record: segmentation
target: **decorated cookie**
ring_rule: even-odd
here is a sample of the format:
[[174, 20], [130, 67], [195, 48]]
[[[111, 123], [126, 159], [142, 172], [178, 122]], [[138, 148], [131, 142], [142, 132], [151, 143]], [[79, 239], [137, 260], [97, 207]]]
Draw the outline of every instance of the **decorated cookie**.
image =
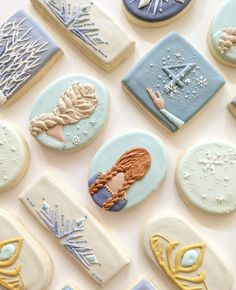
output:
[[156, 288], [154, 288], [154, 287], [148, 280], [144, 279], [142, 279], [138, 284], [134, 286], [131, 290], [156, 290]]
[[128, 19], [137, 25], [144, 27], [156, 27], [160, 26], [165, 25], [175, 20], [183, 14], [194, 0], [123, 0], [123, 5], [124, 11]]
[[195, 115], [215, 94], [224, 84], [224, 80], [198, 52], [183, 38], [179, 34], [172, 32], [162, 39], [150, 52], [146, 54], [130, 72], [124, 78], [122, 82], [124, 88], [128, 94], [134, 98], [154, 119], [160, 121], [166, 127], [173, 132], [177, 131]]
[[12, 215], [6, 211], [0, 210], [0, 289], [17, 290], [39, 290], [46, 289], [51, 279], [52, 266], [50, 258], [46, 252], [36, 240], [31, 235], [15, 216]]
[[229, 66], [236, 67], [236, 20], [235, 16], [236, 6], [236, 0], [225, 0], [222, 6], [213, 19], [209, 33], [209, 45], [212, 52], [215, 57], [221, 62]]
[[228, 108], [235, 118], [236, 116], [236, 97], [234, 97], [232, 101], [228, 104]]
[[101, 130], [107, 118], [109, 107], [109, 96], [106, 90], [99, 81], [85, 75], [75, 75], [66, 77], [55, 82], [43, 91], [35, 103], [32, 109], [30, 119], [30, 132], [37, 140], [41, 144], [51, 149], [61, 151], [73, 151], [79, 149], [91, 141]]
[[194, 146], [184, 153], [180, 159], [176, 171], [176, 180], [179, 192], [185, 201], [194, 207], [213, 214], [227, 214], [236, 211], [236, 147], [226, 143], [217, 142], [215, 143], [207, 143]]
[[57, 28], [69, 38], [81, 51], [83, 53], [99, 66], [108, 72], [113, 70], [133, 52], [135, 44], [119, 26], [94, 3], [90, 0], [31, 0], [33, 6]]
[[60, 49], [57, 45], [42, 29], [33, 19], [22, 10], [19, 10], [4, 23], [0, 27], [0, 102], [0, 106], [8, 106], [25, 93], [35, 82], [39, 80], [60, 56], [62, 53]]
[[150, 220], [145, 226], [142, 237], [142, 241], [143, 247], [148, 259], [152, 262], [152, 264], [160, 269], [179, 290], [208, 290], [212, 289], [217, 290], [232, 290], [232, 275], [223, 262], [208, 245], [192, 228], [192, 227], [179, 218], [173, 217], [161, 217]]
[[65, 193], [57, 181], [53, 181], [49, 178], [45, 176], [40, 179], [23, 193], [20, 197], [21, 200], [30, 211], [45, 228], [52, 233], [52, 234], [74, 259], [79, 265], [83, 269], [87, 272], [94, 281], [100, 285], [104, 285], [129, 263], [129, 260], [124, 253], [121, 248], [117, 246], [114, 240], [111, 236], [96, 219], [82, 206], [80, 201], [73, 195]]
[[11, 124], [5, 121], [0, 120], [0, 192], [7, 190], [14, 186], [25, 174], [28, 168], [28, 162], [29, 156], [27, 146], [23, 138]]
[[167, 169], [167, 162], [166, 153], [163, 145], [159, 138], [154, 135], [147, 132], [139, 131], [135, 131], [120, 136], [105, 143], [98, 151], [92, 161], [89, 174], [89, 193], [94, 202], [100, 207], [108, 211], [116, 212], [128, 209], [133, 207], [140, 203], [159, 187], [165, 177]]
[[80, 289], [76, 287], [71, 284], [67, 284], [62, 288], [60, 289], [63, 290], [78, 290]]

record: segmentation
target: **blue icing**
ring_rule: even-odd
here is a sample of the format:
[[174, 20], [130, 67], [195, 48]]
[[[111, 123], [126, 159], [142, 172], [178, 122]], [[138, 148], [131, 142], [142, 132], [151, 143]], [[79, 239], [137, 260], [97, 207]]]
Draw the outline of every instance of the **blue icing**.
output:
[[[30, 120], [35, 118], [44, 113], [50, 113], [54, 108], [57, 104], [59, 99], [64, 92], [73, 84], [79, 80], [82, 84], [91, 84], [94, 86], [97, 98], [98, 98], [98, 103], [94, 112], [86, 119], [82, 119], [77, 123], [71, 125], [67, 125], [63, 127], [63, 133], [65, 140], [64, 142], [59, 141], [53, 137], [49, 136], [44, 132], [41, 133], [36, 137], [39, 142], [47, 147], [55, 150], [64, 151], [69, 151], [81, 147], [93, 139], [98, 133], [102, 128], [106, 120], [108, 114], [109, 106], [109, 97], [107, 92], [102, 85], [102, 84], [93, 78], [85, 75], [76, 75], [72, 76], [68, 76], [59, 80], [55, 82], [44, 90], [40, 95], [34, 104], [31, 111]], [[79, 137], [79, 144], [74, 144], [73, 139]]]
[[236, 47], [232, 47], [226, 52], [227, 53], [221, 54], [218, 48], [218, 44], [222, 34], [221, 31], [224, 28], [235, 28], [236, 30], [236, 20], [235, 16], [236, 6], [236, 2], [233, 0], [229, 0], [224, 3], [224, 4], [219, 11], [215, 16], [213, 20], [211, 28], [212, 40], [213, 48], [215, 52], [219, 55], [225, 60], [231, 63], [236, 64]]
[[182, 266], [186, 268], [193, 266], [198, 260], [199, 256], [199, 252], [195, 250], [190, 250], [186, 252], [183, 257], [181, 263]]
[[64, 290], [72, 290], [74, 289], [69, 286], [65, 286], [61, 289]]
[[95, 176], [96, 176], [98, 172], [105, 172], [109, 170], [115, 163], [120, 157], [123, 153], [133, 148], [142, 147], [146, 149], [149, 153], [151, 157], [151, 165], [145, 176], [140, 180], [137, 181], [133, 184], [131, 186], [126, 193], [127, 195], [127, 203], [123, 210], [133, 207], [140, 203], [149, 196], [152, 192], [156, 190], [166, 176], [167, 166], [167, 158], [165, 150], [163, 144], [158, 137], [150, 133], [143, 131], [136, 131], [119, 136], [121, 137], [112, 139], [105, 143], [98, 151], [92, 161], [89, 174], [89, 180]]
[[[173, 132], [177, 131], [178, 127], [166, 115], [159, 111], [146, 91], [147, 88], [160, 92], [165, 102], [165, 110], [172, 115], [185, 123], [187, 122], [207, 103], [224, 84], [224, 80], [202, 56], [182, 37], [177, 32], [170, 33], [154, 46], [154, 48], [145, 55], [127, 75], [123, 78], [122, 83], [139, 102], [146, 109], [157, 119]], [[170, 70], [171, 74], [166, 73]], [[180, 79], [176, 78], [179, 74]]]
[[[26, 82], [30, 80], [60, 49], [58, 46], [40, 26], [23, 10], [18, 10], [15, 14], [6, 21], [0, 28], [3, 34], [7, 32], [15, 22], [15, 27], [12, 31], [10, 38], [9, 35], [2, 40], [3, 45], [1, 45], [0, 50], [0, 57], [3, 57], [3, 53], [7, 53], [8, 58], [11, 59], [9, 52], [7, 52], [6, 43], [13, 50], [21, 45], [25, 45], [29, 51], [28, 53], [22, 48], [21, 54], [18, 55], [19, 59], [24, 62], [27, 60], [29, 67], [24, 73], [22, 65], [18, 70], [15, 69], [16, 65], [12, 67], [12, 70], [6, 74], [4, 68], [5, 66], [8, 70], [12, 62], [10, 61], [6, 64], [0, 63], [0, 67], [4, 74], [1, 77], [2, 81], [0, 85], [0, 92], [8, 99], [13, 95], [26, 84]], [[3, 81], [8, 77], [13, 79], [13, 74], [16, 79], [21, 74], [20, 81], [11, 84], [10, 88], [3, 87]], [[12, 40], [13, 33], [17, 32], [17, 27], [19, 27], [19, 31], [15, 37], [15, 41]], [[31, 58], [30, 55], [33, 49], [38, 52]], [[15, 50], [14, 57], [15, 58], [17, 54], [17, 50]], [[21, 41], [17, 42], [16, 40], [20, 38], [21, 36]], [[32, 46], [32, 49], [29, 47]], [[3, 66], [3, 71], [1, 65], [2, 67]]]
[[145, 279], [144, 279], [140, 281], [137, 285], [132, 288], [132, 290], [155, 290], [155, 289], [151, 284], [150, 282]]

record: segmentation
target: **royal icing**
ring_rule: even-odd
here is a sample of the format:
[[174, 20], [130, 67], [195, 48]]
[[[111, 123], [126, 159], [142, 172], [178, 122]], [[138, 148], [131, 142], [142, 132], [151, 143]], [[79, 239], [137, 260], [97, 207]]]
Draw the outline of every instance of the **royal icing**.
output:
[[207, 143], [194, 146], [187, 151], [181, 158], [178, 164], [176, 174], [176, 179], [180, 194], [181, 194], [186, 201], [195, 207], [210, 213], [219, 214], [225, 214], [233, 212], [236, 210], [236, 147], [226, 143], [215, 142], [217, 143]]
[[[202, 290], [206, 290], [210, 289], [219, 290], [223, 289], [227, 290], [231, 290], [232, 284], [232, 276], [230, 272], [219, 258], [197, 234], [193, 230], [190, 226], [181, 219], [173, 217], [162, 217], [158, 218], [154, 218], [147, 223], [144, 229], [142, 240], [147, 257], [163, 272], [178, 289], [183, 290], [187, 289], [192, 290], [197, 289]], [[222, 277], [222, 273], [224, 273], [223, 280]]]
[[222, 60], [230, 64], [236, 65], [236, 21], [235, 16], [236, 4], [234, 0], [226, 0], [223, 5], [215, 16], [212, 23], [211, 28], [211, 46], [215, 54]]
[[80, 290], [76, 287], [71, 285], [72, 284], [68, 284], [64, 286], [61, 290]]
[[123, 2], [125, 9], [134, 16], [139, 19], [143, 21], [150, 22], [163, 22], [172, 18], [176, 16], [189, 6], [192, 0], [123, 0]]
[[111, 20], [109, 16], [104, 13], [96, 4], [89, 0], [31, 0], [33, 5], [41, 12], [45, 13], [55, 25], [61, 27], [63, 32], [72, 40], [78, 44], [78, 47], [88, 55], [91, 59], [103, 64], [105, 69], [110, 70], [112, 66], [117, 66], [124, 58], [122, 55], [129, 53], [133, 50], [134, 42], [130, 40], [124, 31]]
[[[37, 290], [46, 289], [50, 280], [51, 270], [51, 265], [49, 256], [37, 242], [15, 217], [5, 211], [1, 210], [0, 213], [0, 224], [1, 228], [0, 235], [0, 287], [9, 290]], [[37, 274], [40, 273], [40, 276]]]
[[11, 126], [7, 121], [0, 120], [0, 192], [6, 190], [17, 183], [21, 178], [24, 174], [27, 169], [27, 164], [28, 154], [25, 143], [23, 139], [16, 130], [16, 129]]
[[174, 133], [192, 118], [215, 94], [224, 84], [224, 80], [200, 54], [183, 38], [178, 33], [172, 32], [162, 39], [150, 52], [146, 54], [130, 72], [123, 78], [122, 83], [127, 92], [132, 96], [157, 120], [158, 120]]
[[163, 144], [156, 136], [146, 132], [139, 131], [135, 131], [120, 136], [109, 141], [102, 146], [98, 151], [92, 161], [89, 174], [89, 193], [96, 204], [102, 208], [109, 211], [115, 212], [128, 209], [140, 203], [155, 190], [156, 190], [165, 177], [167, 169], [167, 162], [165, 150]]
[[146, 279], [142, 279], [138, 284], [134, 286], [131, 290], [156, 290], [152, 284], [147, 280]]
[[78, 149], [85, 145], [95, 137], [102, 128], [107, 118], [109, 107], [109, 97], [107, 92], [100, 82], [88, 76], [82, 75], [75, 75], [66, 77], [55, 82], [43, 91], [32, 107], [30, 119], [30, 132], [41, 144], [51, 149], [62, 151], [69, 151]]
[[59, 47], [57, 46], [33, 19], [22, 10], [19, 10], [0, 27], [0, 105], [4, 105], [28, 83], [50, 60], [54, 55], [60, 51]]
[[23, 193], [20, 198], [26, 206], [42, 225], [56, 237], [58, 241], [77, 262], [91, 277], [94, 281], [100, 285], [104, 285], [123, 268], [129, 263], [129, 260], [123, 252], [110, 237], [110, 236], [91, 214], [84, 208], [76, 198], [67, 194], [53, 181], [47, 177], [43, 177]]

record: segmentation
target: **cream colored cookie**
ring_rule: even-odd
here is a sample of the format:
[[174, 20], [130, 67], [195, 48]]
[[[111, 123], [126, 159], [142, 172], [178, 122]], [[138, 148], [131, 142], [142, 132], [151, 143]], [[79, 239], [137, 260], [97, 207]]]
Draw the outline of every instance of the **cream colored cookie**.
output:
[[150, 219], [145, 226], [141, 238], [142, 245], [146, 255], [152, 264], [160, 270], [166, 275], [176, 288], [172, 289], [187, 290], [185, 289], [212, 290], [231, 290], [233, 279], [231, 271], [226, 267], [224, 263], [212, 249], [192, 228], [188, 223], [179, 218], [170, 216], [166, 217], [162, 217]]
[[119, 247], [111, 236], [88, 210], [83, 207], [79, 199], [75, 196], [67, 193], [68, 191], [63, 189], [57, 182], [46, 176], [44, 176], [27, 189], [20, 197], [21, 200], [30, 211], [45, 228], [50, 232], [75, 260], [81, 268], [85, 270], [96, 283], [103, 286], [122, 270], [130, 262], [123, 250]]
[[51, 261], [49, 256], [41, 246], [31, 235], [15, 216], [4, 210], [0, 210], [0, 288], [12, 290], [39, 290], [46, 289], [51, 279], [52, 267]]
[[8, 190], [17, 184], [25, 174], [28, 168], [29, 159], [29, 155], [28, 148], [23, 138], [17, 130], [9, 123], [3, 120], [0, 120], [0, 192]]
[[65, 1], [59, 0], [31, 0], [33, 6], [61, 32], [83, 53], [89, 58], [103, 69], [109, 72], [113, 70], [133, 52], [135, 46], [135, 42], [129, 38], [129, 36], [102, 10], [93, 2], [89, 0], [69, 0]]

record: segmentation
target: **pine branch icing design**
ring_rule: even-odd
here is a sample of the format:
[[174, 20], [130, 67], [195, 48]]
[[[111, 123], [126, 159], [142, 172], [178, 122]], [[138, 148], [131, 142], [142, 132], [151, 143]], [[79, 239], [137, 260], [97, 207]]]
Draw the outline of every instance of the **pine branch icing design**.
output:
[[[91, 267], [94, 265], [101, 265], [98, 261], [97, 257], [92, 248], [87, 245], [88, 243], [84, 238], [84, 233], [86, 225], [87, 220], [87, 216], [80, 217], [76, 219], [66, 219], [64, 215], [59, 213], [59, 209], [57, 205], [53, 208], [44, 200], [40, 209], [36, 209], [36, 212], [47, 227], [55, 236], [58, 239], [68, 252], [70, 252], [74, 258], [78, 261], [88, 270], [92, 272]], [[95, 273], [91, 273], [101, 282], [102, 281]]]
[[42, 55], [47, 49], [48, 42], [44, 42], [39, 39], [33, 38], [31, 33], [33, 28], [26, 24], [26, 18], [20, 18], [16, 17], [4, 23], [0, 28], [0, 105], [6, 103], [8, 99], [14, 94], [21, 85], [29, 79], [32, 75], [33, 70], [40, 65], [41, 57]]
[[90, 4], [78, 5], [70, 3], [70, 0], [44, 0], [44, 1], [55, 16], [59, 19], [61, 23], [65, 25], [68, 29], [70, 31], [83, 41], [105, 57], [106, 55], [98, 46], [105, 44], [109, 44], [103, 40], [99, 33], [100, 29], [96, 27], [92, 20], [90, 16], [90, 12], [93, 5], [93, 2], [88, 3]]

